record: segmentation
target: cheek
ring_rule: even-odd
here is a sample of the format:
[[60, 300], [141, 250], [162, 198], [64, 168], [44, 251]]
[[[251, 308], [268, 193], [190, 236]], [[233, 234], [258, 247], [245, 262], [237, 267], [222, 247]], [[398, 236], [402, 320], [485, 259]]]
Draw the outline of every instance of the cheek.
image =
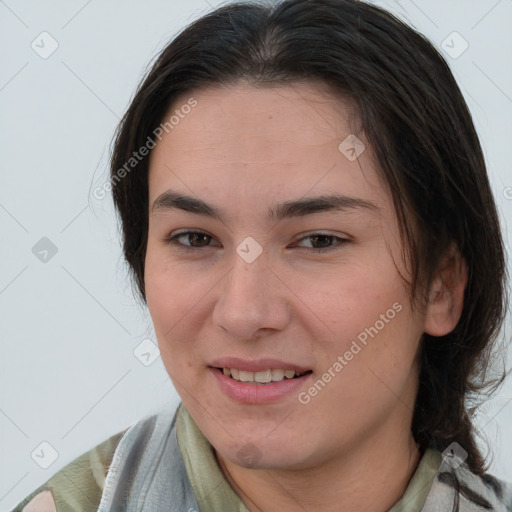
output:
[[[301, 283], [297, 289], [299, 296], [317, 318], [322, 320], [329, 330], [323, 329], [329, 337], [338, 340], [338, 349], [341, 349], [360, 333], [372, 328], [377, 321], [379, 331], [389, 330], [389, 326], [400, 315], [395, 309], [402, 309], [401, 316], [408, 315], [409, 311], [405, 312], [405, 306], [408, 302], [407, 291], [399, 277], [389, 269], [384, 270], [366, 265], [360, 264], [341, 267], [321, 276], [309, 276], [305, 279], [294, 279], [295, 283]], [[380, 319], [384, 314], [384, 320]]]
[[[398, 414], [408, 414], [413, 407], [416, 376], [415, 358], [418, 348], [418, 343], [421, 332], [409, 318], [410, 312], [405, 305], [393, 318], [386, 317], [388, 324], [371, 314], [367, 316], [369, 320], [365, 326], [360, 319], [346, 322], [347, 334], [338, 338], [337, 343], [332, 343], [324, 347], [323, 361], [316, 383], [327, 373], [325, 380], [331, 381], [324, 387], [321, 383], [304, 390], [309, 395], [301, 398], [311, 399], [309, 405], [312, 416], [329, 414], [333, 421], [324, 427], [328, 430], [325, 435], [334, 439], [342, 432], [354, 432], [354, 418], [358, 418], [358, 424], [361, 431], [356, 435], [363, 435], [366, 430], [384, 422], [393, 409]], [[377, 308], [376, 311], [385, 315], [387, 310]]]
[[[400, 388], [408, 377], [413, 365], [422, 331], [421, 319], [415, 317], [411, 308], [408, 291], [400, 278], [389, 271], [383, 275], [379, 273], [373, 275], [369, 272], [347, 274], [345, 278], [336, 282], [338, 293], [329, 292], [321, 302], [317, 296], [310, 296], [311, 304], [322, 304], [322, 309], [318, 311], [318, 316], [325, 319], [332, 332], [325, 340], [320, 351], [321, 363], [321, 371], [326, 371], [330, 368], [339, 378], [333, 379], [350, 394], [359, 394], [357, 387], [371, 388], [375, 385], [385, 388], [381, 380], [389, 384], [391, 389]], [[363, 397], [368, 394], [364, 392], [359, 396]]]
[[186, 321], [187, 315], [191, 308], [192, 297], [188, 297], [178, 273], [170, 272], [150, 257], [146, 259], [146, 269], [145, 278], [147, 303], [156, 336], [162, 362], [177, 391], [181, 394], [191, 387], [190, 382], [193, 377], [192, 363], [194, 356], [193, 334], [186, 329], [187, 325]]
[[177, 268], [167, 262], [161, 251], [154, 250], [152, 246], [148, 244], [145, 266], [145, 287], [147, 304], [161, 350], [165, 350], [165, 346], [172, 343], [172, 340], [178, 340], [183, 338], [181, 331], [186, 324], [184, 320], [198, 301], [197, 292], [189, 283], [186, 275]]

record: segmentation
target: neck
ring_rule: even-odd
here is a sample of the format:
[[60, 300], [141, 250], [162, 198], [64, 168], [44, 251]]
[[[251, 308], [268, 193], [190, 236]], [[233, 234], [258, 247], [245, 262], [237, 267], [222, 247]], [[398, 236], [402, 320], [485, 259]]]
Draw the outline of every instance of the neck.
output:
[[419, 464], [420, 452], [410, 432], [406, 432], [399, 440], [395, 431], [388, 436], [373, 437], [362, 446], [342, 456], [337, 456], [323, 464], [318, 464], [311, 468], [296, 471], [248, 469], [239, 466], [223, 458], [217, 453], [219, 464], [229, 483], [251, 512], [278, 510], [284, 512], [300, 510], [321, 510], [325, 512], [344, 510], [364, 510], [368, 512], [381, 512], [389, 510], [403, 495], [411, 478]]

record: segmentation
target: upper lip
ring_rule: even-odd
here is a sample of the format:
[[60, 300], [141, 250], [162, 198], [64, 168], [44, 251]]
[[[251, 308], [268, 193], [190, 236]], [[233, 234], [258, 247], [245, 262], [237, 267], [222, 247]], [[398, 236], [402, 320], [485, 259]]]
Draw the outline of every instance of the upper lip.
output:
[[235, 357], [223, 357], [210, 362], [209, 366], [216, 368], [235, 368], [242, 371], [257, 372], [269, 369], [273, 369], [294, 370], [299, 373], [305, 372], [312, 369], [293, 363], [272, 358], [246, 359]]

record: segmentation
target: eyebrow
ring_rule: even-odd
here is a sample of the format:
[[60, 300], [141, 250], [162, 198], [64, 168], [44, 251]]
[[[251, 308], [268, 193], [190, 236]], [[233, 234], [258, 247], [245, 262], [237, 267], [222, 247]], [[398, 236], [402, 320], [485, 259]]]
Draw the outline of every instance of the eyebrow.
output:
[[[335, 194], [305, 197], [280, 203], [271, 208], [267, 212], [267, 217], [272, 221], [279, 221], [285, 218], [301, 217], [321, 212], [336, 211], [346, 211], [360, 209], [372, 211], [378, 211], [379, 207], [373, 202], [359, 198]], [[203, 200], [176, 192], [172, 190], [167, 190], [155, 199], [152, 206], [152, 213], [168, 210], [175, 209], [206, 216], [225, 222], [226, 215], [221, 209], [207, 203]]]

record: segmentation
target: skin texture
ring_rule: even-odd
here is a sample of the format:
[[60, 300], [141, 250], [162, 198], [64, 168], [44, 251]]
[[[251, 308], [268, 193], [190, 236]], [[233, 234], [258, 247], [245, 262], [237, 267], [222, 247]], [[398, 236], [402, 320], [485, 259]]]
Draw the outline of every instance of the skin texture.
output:
[[[418, 350], [423, 331], [438, 336], [453, 330], [461, 314], [465, 267], [455, 252], [447, 256], [443, 272], [433, 281], [430, 304], [412, 309], [407, 283], [400, 276], [408, 276], [402, 255], [403, 249], [389, 191], [378, 175], [370, 148], [351, 120], [351, 106], [317, 82], [259, 88], [247, 84], [198, 90], [174, 103], [173, 110], [193, 95], [198, 105], [158, 142], [151, 155], [149, 179], [150, 214], [145, 273], [147, 301], [165, 366], [186, 407], [215, 450], [220, 465], [229, 482], [250, 510], [388, 510], [402, 495], [421, 457], [410, 431], [418, 377]], [[313, 370], [302, 389], [306, 392], [349, 348], [360, 332], [374, 325], [395, 304], [401, 308], [355, 356], [305, 405], [293, 393], [272, 404], [239, 404], [223, 394], [207, 365], [216, 358], [229, 355], [253, 361], [265, 357], [278, 358]], [[265, 212], [279, 202], [336, 193], [373, 202], [375, 209], [357, 208], [327, 211], [281, 220], [269, 220]], [[223, 221], [177, 209], [151, 211], [154, 200], [168, 189], [204, 200], [224, 212]], [[352, 132], [367, 146], [357, 160], [350, 161], [337, 147]], [[254, 262], [248, 264], [235, 250], [248, 235], [254, 238], [264, 250]], [[170, 244], [165, 238], [185, 229], [200, 230], [212, 238], [182, 237]], [[337, 238], [299, 240], [301, 235], [319, 233]], [[237, 452], [243, 448], [253, 450], [252, 461], [242, 460]], [[331, 250], [320, 254], [317, 248], [331, 244]]]
[[53, 499], [52, 495], [50, 491], [43, 491], [35, 496], [23, 509], [23, 512], [57, 512], [55, 503]]

